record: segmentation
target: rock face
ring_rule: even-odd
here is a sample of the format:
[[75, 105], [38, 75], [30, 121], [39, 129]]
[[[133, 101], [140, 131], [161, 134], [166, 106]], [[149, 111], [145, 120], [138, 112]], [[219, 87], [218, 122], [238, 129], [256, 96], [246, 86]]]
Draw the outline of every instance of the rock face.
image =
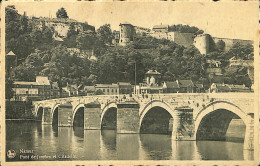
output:
[[55, 37], [56, 36], [57, 36], [61, 38], [66, 38], [68, 35], [68, 33], [70, 30], [75, 32], [77, 33], [88, 30], [95, 31], [95, 27], [90, 25], [87, 23], [82, 23], [72, 19], [52, 18], [33, 18], [29, 20], [33, 25], [33, 27], [39, 30], [42, 30], [44, 26], [46, 26], [52, 30]]

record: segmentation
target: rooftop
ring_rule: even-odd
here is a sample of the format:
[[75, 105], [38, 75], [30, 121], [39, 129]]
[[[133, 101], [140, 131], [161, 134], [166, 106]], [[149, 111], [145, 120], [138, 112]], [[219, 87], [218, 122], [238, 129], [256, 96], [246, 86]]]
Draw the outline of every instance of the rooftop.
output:
[[156, 25], [152, 27], [154, 28], [152, 29], [168, 29], [168, 25]]
[[14, 81], [14, 84], [19, 85], [50, 85], [50, 81], [49, 81], [48, 77], [42, 76], [36, 76], [36, 81], [34, 82], [20, 81]]
[[250, 89], [244, 85], [240, 85], [226, 84], [221, 84], [215, 83], [216, 86], [218, 90], [224, 91], [227, 92], [232, 92], [230, 91], [237, 92], [250, 91]]
[[6, 55], [12, 55], [10, 56], [16, 55], [11, 51]]
[[131, 23], [127, 22], [123, 22], [122, 24], [121, 22], [119, 26], [124, 25], [133, 25]]
[[203, 84], [196, 84], [194, 85], [198, 88], [203, 88], [204, 87]]
[[84, 86], [84, 90], [88, 92], [95, 92], [95, 86]]
[[164, 88], [179, 88], [179, 86], [176, 81], [172, 82], [174, 81], [166, 81], [165, 83], [166, 87]]
[[14, 81], [14, 83], [12, 84], [19, 85], [39, 85], [35, 82], [31, 82], [21, 81]]
[[106, 87], [110, 88], [115, 87], [113, 88], [118, 88], [118, 85], [116, 84], [96, 84], [95, 87], [100, 88]]
[[130, 86], [132, 85], [128, 82], [118, 82], [118, 85], [125, 86]]
[[146, 74], [160, 75], [162, 73], [160, 73], [156, 70], [149, 70]]
[[36, 82], [40, 85], [50, 85], [50, 81], [49, 81], [48, 77], [44, 76], [36, 76]]
[[193, 82], [191, 81], [193, 80], [177, 80], [180, 87], [183, 87], [194, 86]]
[[[166, 85], [165, 89], [166, 88], [180, 88], [187, 87], [191, 86], [194, 87], [194, 85], [192, 81], [193, 80], [175, 80], [177, 81], [172, 82], [174, 81], [166, 81], [164, 85], [164, 86]], [[202, 86], [203, 88], [203, 85]]]

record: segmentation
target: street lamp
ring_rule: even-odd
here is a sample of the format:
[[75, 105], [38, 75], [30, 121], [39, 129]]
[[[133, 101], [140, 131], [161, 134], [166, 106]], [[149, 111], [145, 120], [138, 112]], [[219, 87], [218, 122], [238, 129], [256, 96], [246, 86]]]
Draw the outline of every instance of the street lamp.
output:
[[136, 69], [136, 60], [134, 60], [130, 61], [131, 65], [133, 62], [135, 65], [135, 83], [134, 90], [134, 94], [136, 94], [136, 74], [137, 76]]
[[136, 60], [135, 63], [135, 89], [134, 87], [135, 91], [135, 96], [136, 94]]

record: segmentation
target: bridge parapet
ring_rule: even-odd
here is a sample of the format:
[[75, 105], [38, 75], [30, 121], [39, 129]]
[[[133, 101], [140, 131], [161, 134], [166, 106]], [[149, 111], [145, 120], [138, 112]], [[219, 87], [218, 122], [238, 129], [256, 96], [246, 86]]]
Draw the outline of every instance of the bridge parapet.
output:
[[233, 103], [238, 106], [242, 109], [250, 113], [253, 113], [254, 107], [253, 108], [254, 94], [252, 93], [169, 93], [165, 94], [155, 94], [137, 95], [133, 95], [133, 97], [129, 97], [128, 95], [110, 95], [88, 96], [84, 96], [64, 98], [54, 99], [39, 101], [34, 101], [33, 104], [35, 108], [33, 112], [35, 115], [39, 106], [47, 107], [53, 107], [58, 104], [72, 103], [74, 109], [78, 104], [85, 104], [93, 102], [99, 102], [102, 109], [110, 103], [117, 103], [134, 100], [139, 103], [140, 107], [140, 112], [152, 101], [159, 101], [169, 104], [173, 109], [176, 107], [189, 107], [194, 109], [194, 114], [198, 114], [197, 113], [201, 107], [202, 108], [208, 104], [213, 101], [224, 101], [228, 102]]

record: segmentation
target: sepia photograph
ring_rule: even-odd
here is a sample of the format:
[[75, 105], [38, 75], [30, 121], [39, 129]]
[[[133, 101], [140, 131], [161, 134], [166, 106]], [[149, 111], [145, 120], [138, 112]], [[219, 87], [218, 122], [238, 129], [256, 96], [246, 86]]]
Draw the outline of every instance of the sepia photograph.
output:
[[259, 5], [257, 1], [245, 2], [78, 2], [61, 2], [3, 2], [1, 23], [2, 35], [1, 50], [4, 56], [1, 57], [3, 67], [4, 91], [5, 99], [2, 108], [2, 157], [2, 165], [48, 165], [64, 163], [64, 161], [73, 165], [79, 161], [88, 166], [87, 162], [106, 163], [133, 161], [137, 164], [146, 162], [172, 165], [176, 162], [189, 164], [206, 161], [219, 161], [253, 165], [258, 164], [258, 131], [259, 127], [258, 108], [258, 59], [259, 53], [255, 53], [259, 46], [258, 32], [259, 24]]

